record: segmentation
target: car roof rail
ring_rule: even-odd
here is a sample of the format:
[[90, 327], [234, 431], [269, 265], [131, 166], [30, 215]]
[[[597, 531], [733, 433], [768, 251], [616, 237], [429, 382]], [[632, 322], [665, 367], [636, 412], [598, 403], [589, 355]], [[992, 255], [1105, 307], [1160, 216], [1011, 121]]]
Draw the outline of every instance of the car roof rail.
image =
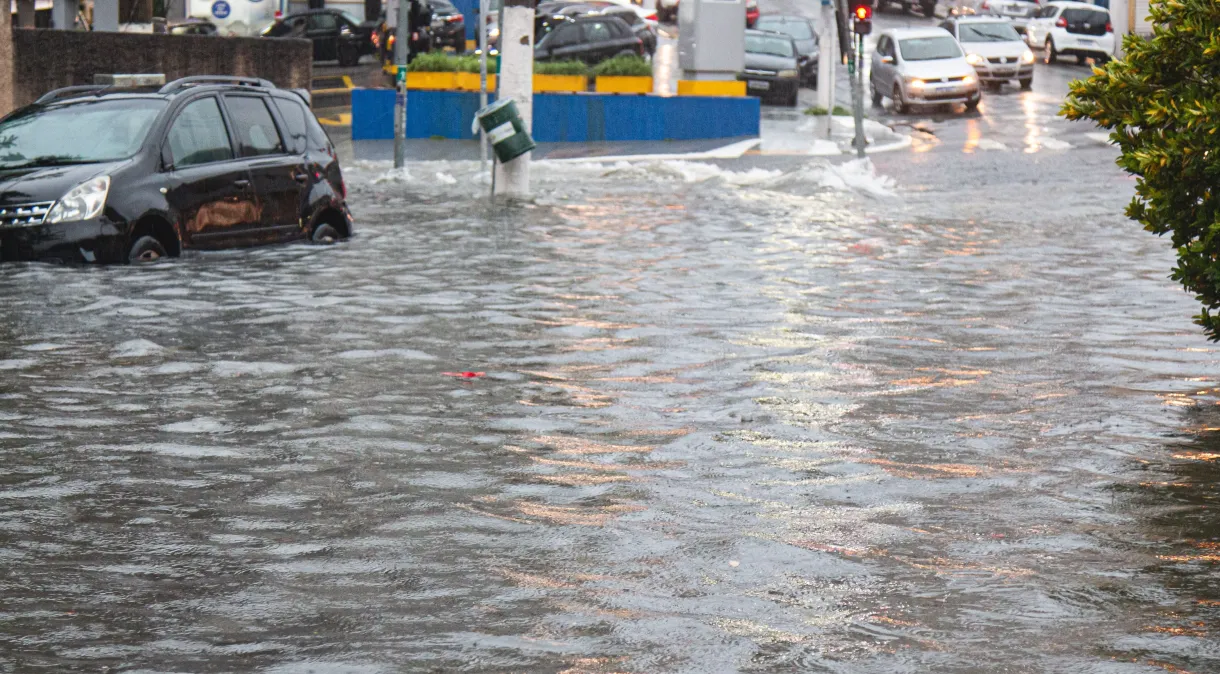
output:
[[275, 85], [267, 79], [248, 77], [203, 75], [183, 77], [170, 82], [161, 88], [157, 93], [164, 94], [172, 93], [187, 87], [205, 85], [235, 85], [274, 89]]
[[98, 85], [78, 85], [59, 88], [46, 93], [35, 101], [35, 104], [46, 104], [64, 98], [91, 93], [99, 93], [104, 90], [111, 89], [113, 85]]
[[311, 93], [308, 89], [300, 88], [296, 88], [289, 90], [293, 93], [300, 97], [305, 102], [308, 107], [312, 107], [312, 97]]

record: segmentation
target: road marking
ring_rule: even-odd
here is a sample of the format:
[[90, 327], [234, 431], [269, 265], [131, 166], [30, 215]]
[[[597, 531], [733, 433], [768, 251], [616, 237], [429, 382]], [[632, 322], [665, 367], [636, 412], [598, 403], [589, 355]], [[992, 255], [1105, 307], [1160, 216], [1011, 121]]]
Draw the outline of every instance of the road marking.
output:
[[317, 119], [321, 124], [329, 126], [351, 126], [351, 113], [340, 113], [333, 117], [321, 117]]

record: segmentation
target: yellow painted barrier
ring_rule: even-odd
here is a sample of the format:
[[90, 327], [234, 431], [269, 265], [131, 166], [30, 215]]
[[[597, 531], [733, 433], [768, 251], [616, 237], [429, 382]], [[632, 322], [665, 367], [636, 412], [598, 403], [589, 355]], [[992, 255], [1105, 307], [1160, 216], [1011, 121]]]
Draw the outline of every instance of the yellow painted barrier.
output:
[[418, 72], [408, 72], [406, 85], [408, 89], [427, 90], [451, 90], [458, 89], [458, 73], [452, 72]]
[[588, 83], [586, 75], [549, 75], [533, 74], [533, 92], [538, 93], [566, 93], [583, 92], [588, 90]]
[[595, 91], [601, 93], [646, 94], [653, 93], [653, 78], [641, 76], [596, 76], [595, 81]]
[[[480, 90], [480, 73], [473, 73], [459, 72], [457, 75], [457, 88], [464, 91], [474, 91], [476, 92]], [[494, 92], [497, 85], [496, 73], [488, 73], [487, 78], [487, 88], [489, 92]]]
[[677, 92], [679, 96], [729, 96], [742, 97], [746, 95], [746, 83], [742, 81], [716, 80], [679, 80]]

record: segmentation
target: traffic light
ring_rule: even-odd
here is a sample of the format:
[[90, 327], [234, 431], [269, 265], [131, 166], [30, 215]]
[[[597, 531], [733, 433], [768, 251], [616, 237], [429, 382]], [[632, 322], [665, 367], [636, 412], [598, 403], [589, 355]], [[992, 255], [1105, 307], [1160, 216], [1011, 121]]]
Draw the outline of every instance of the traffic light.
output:
[[854, 32], [861, 35], [866, 35], [871, 33], [871, 21], [873, 13], [873, 9], [871, 0], [851, 0], [851, 10]]

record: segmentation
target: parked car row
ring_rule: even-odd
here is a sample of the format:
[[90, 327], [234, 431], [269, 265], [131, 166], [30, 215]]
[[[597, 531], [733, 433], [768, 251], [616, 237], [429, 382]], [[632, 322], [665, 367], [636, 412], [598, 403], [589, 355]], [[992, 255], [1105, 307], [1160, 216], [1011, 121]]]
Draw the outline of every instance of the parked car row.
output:
[[[679, 5], [680, 0], [657, 0], [656, 5], [656, 13], [658, 20], [667, 23], [676, 23], [678, 19]], [[761, 15], [760, 9], [757, 0], [746, 0], [745, 7], [745, 22], [747, 28], [754, 28], [756, 23]]]

